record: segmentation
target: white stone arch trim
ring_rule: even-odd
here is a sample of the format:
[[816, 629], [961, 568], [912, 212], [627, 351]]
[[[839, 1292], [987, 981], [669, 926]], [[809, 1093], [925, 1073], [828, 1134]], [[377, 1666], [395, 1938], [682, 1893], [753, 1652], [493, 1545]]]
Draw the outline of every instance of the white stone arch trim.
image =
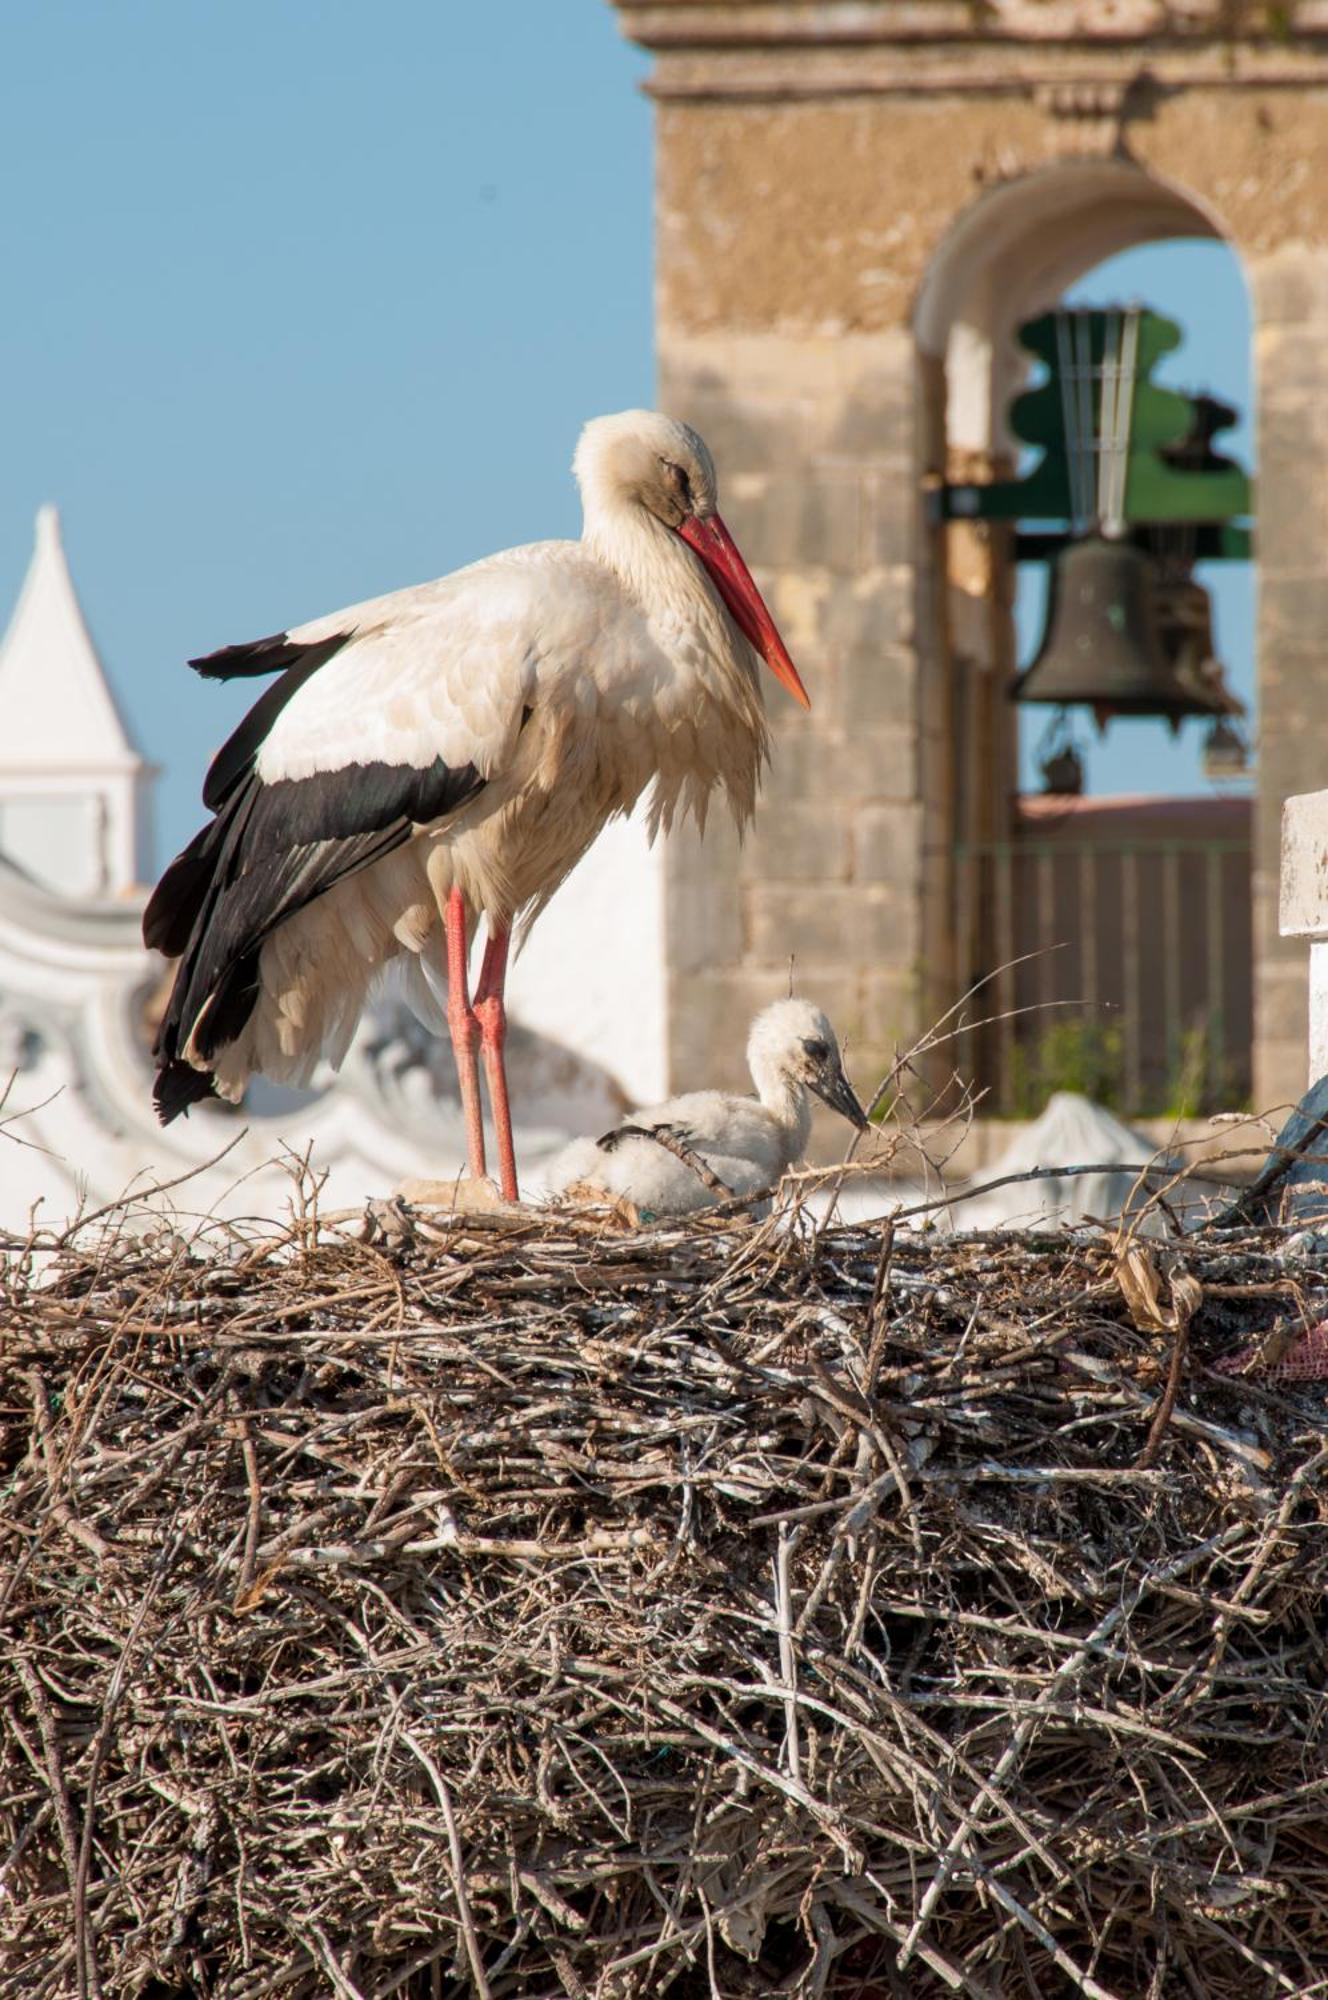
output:
[[918, 294], [912, 321], [920, 354], [944, 363], [947, 384], [944, 446], [977, 451], [1012, 450], [1015, 444], [1006, 427], [1006, 410], [1029, 365], [1014, 336], [1020, 323], [1056, 302], [1075, 280], [1114, 254], [1133, 245], [1179, 237], [1209, 236], [1238, 251], [1219, 213], [1196, 193], [1124, 158], [1061, 161], [1006, 182], [979, 197], [955, 223], [933, 257]]

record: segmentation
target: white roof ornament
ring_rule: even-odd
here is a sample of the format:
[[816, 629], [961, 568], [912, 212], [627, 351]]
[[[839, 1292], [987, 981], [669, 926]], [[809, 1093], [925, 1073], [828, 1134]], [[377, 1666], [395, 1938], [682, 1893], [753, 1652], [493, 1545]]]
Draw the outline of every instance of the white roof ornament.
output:
[[137, 772], [145, 763], [131, 741], [84, 620], [64, 554], [57, 508], [46, 504], [37, 511], [34, 553], [10, 623], [0, 646], [0, 714], [5, 718], [0, 737], [0, 778], [12, 775]]
[[67, 898], [101, 900], [124, 894], [143, 880], [147, 864], [149, 786], [154, 773], [132, 743], [80, 609], [62, 548], [57, 510], [45, 505], [37, 515], [34, 553], [0, 652], [0, 853], [38, 884]]

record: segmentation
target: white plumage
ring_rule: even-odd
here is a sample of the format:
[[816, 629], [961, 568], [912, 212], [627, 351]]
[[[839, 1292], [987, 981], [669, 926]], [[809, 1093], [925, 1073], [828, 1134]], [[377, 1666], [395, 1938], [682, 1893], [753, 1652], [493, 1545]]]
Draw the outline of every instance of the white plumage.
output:
[[[377, 762], [419, 770], [438, 760], [454, 771], [472, 765], [484, 785], [475, 798], [376, 867], [348, 880], [285, 926], [286, 965], [275, 950], [262, 982], [280, 999], [298, 985], [302, 941], [316, 933], [319, 952], [345, 957], [336, 984], [365, 983], [382, 958], [442, 941], [437, 908], [459, 887], [471, 912], [498, 928], [538, 913], [611, 816], [629, 811], [652, 779], [651, 830], [670, 824], [681, 804], [703, 817], [712, 791], [721, 786], [740, 824], [750, 818], [766, 742], [764, 715], [743, 640], [721, 647], [723, 609], [698, 598], [697, 615], [714, 650], [668, 663], [655, 625], [578, 543], [548, 543], [494, 556], [444, 581], [298, 628], [289, 637], [309, 645], [352, 623], [355, 636], [285, 707], [257, 755], [257, 775], [267, 785]], [[280, 1011], [256, 1016], [249, 1041], [237, 1044], [219, 1071], [281, 1073], [295, 1052], [281, 1035]], [[679, 543], [672, 560], [697, 568]]]
[[633, 1113], [612, 1134], [573, 1141], [551, 1164], [547, 1177], [550, 1192], [563, 1193], [579, 1185], [631, 1201], [641, 1212], [656, 1216], [684, 1214], [715, 1205], [723, 1196], [690, 1163], [697, 1160], [733, 1196], [748, 1196], [772, 1190], [784, 1173], [804, 1157], [810, 1135], [813, 1093], [861, 1128], [866, 1117], [844, 1074], [837, 1041], [825, 1014], [804, 999], [787, 999], [762, 1011], [752, 1024], [746, 1052], [757, 1096], [753, 1097], [710, 1090], [684, 1094]]
[[[757, 680], [758, 654], [805, 704], [797, 674], [717, 512], [715, 469], [704, 444], [689, 428], [652, 412], [631, 412], [589, 423], [575, 454], [586, 516], [582, 541], [542, 543], [496, 555], [438, 581], [371, 601], [193, 663], [209, 677], [281, 673], [214, 761], [203, 797], [217, 814], [161, 880], [144, 920], [147, 941], [183, 959], [159, 1039], [158, 1109], [167, 1118], [210, 1092], [236, 1099], [254, 1071], [301, 1084], [321, 1058], [341, 1061], [374, 978], [391, 959], [404, 957], [412, 1001], [427, 1019], [444, 985], [467, 1117], [472, 1171], [484, 1170], [475, 1052], [482, 1040], [507, 1193], [516, 1194], [502, 1061], [502, 992], [510, 927], [535, 917], [611, 816], [629, 811], [649, 785], [652, 831], [690, 810], [700, 821], [718, 789], [741, 826], [750, 818], [768, 738]], [[490, 937], [473, 1008], [466, 987], [467, 943], [481, 915]]]

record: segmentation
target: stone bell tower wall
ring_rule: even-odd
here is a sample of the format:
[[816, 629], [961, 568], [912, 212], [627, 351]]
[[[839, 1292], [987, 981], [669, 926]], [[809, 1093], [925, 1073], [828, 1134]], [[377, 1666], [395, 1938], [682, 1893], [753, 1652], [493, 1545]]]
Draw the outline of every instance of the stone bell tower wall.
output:
[[1226, 238], [1241, 259], [1253, 299], [1258, 377], [1259, 741], [1255, 849], [1256, 1102], [1268, 1105], [1300, 1090], [1305, 1012], [1304, 947], [1276, 935], [1278, 827], [1282, 798], [1323, 784], [1328, 715], [1328, 4], [1257, 6], [1217, 0], [822, 0], [616, 0], [623, 31], [656, 53], [659, 400], [700, 427], [720, 457], [725, 510], [759, 574], [815, 700], [810, 718], [774, 696], [776, 751], [757, 826], [740, 856], [724, 828], [671, 842], [667, 863], [670, 1062], [678, 1080], [740, 1061], [739, 1022], [786, 980], [789, 955], [869, 1063], [948, 1005], [964, 975], [952, 853], [956, 840], [1000, 837], [1009, 824], [1013, 732], [1003, 688], [1013, 661], [1007, 530], [929, 524], [927, 484], [1007, 464], [1002, 412], [1018, 379], [1012, 331], [1084, 271], [1127, 243], [1203, 232]]

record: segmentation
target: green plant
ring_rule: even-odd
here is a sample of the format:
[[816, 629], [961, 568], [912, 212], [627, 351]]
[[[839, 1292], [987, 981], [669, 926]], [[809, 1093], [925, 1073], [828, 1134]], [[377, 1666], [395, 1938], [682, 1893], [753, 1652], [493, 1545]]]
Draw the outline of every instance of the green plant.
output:
[[1196, 1116], [1208, 1094], [1207, 1085], [1210, 1071], [1213, 1039], [1211, 1023], [1199, 1020], [1183, 1031], [1168, 1080], [1162, 1114], [1177, 1121]]
[[1036, 1117], [1056, 1091], [1074, 1091], [1110, 1109], [1121, 1109], [1124, 1095], [1125, 1051], [1124, 1029], [1119, 1022], [1102, 1022], [1081, 1014], [1059, 1018], [1014, 1048], [1010, 1072], [1010, 1107], [1015, 1117]]
[[1246, 1095], [1237, 1090], [1232, 1060], [1227, 1054], [1219, 1020], [1212, 1016], [1196, 1019], [1181, 1033], [1179, 1044], [1155, 1114], [1177, 1121], [1220, 1110], [1237, 1110], [1248, 1108]]
[[1276, 1], [1268, 5], [1266, 15], [1266, 31], [1272, 41], [1284, 44], [1291, 40], [1294, 32], [1294, 5], [1288, 0], [1282, 0], [1280, 5]]

